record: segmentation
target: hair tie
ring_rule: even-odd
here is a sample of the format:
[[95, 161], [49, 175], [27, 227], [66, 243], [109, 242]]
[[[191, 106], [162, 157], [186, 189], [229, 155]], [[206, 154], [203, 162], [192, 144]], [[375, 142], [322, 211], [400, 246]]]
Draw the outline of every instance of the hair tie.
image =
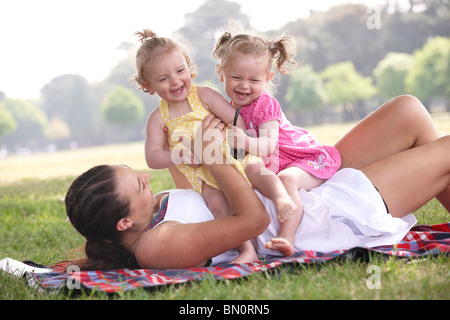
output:
[[270, 50], [274, 50], [275, 48], [275, 47], [272, 43], [269, 48]]

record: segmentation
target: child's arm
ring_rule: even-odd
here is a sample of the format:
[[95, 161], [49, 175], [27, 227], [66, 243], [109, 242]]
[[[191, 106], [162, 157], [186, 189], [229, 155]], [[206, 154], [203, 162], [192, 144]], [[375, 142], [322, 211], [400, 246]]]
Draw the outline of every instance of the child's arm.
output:
[[[168, 168], [177, 189], [192, 189], [192, 186], [183, 174], [174, 165], [171, 156], [171, 151], [169, 150], [168, 135], [168, 131], [165, 127], [159, 112], [156, 109], [148, 118], [146, 130], [145, 149], [145, 155], [147, 164], [150, 168], [155, 169], [159, 166], [163, 168]], [[162, 142], [162, 144], [162, 148], [158, 147]], [[163, 138], [161, 143], [161, 136]]]
[[197, 167], [201, 164], [196, 163], [193, 154], [189, 150], [181, 148], [181, 142], [179, 149], [175, 148], [173, 150], [169, 150], [167, 130], [161, 117], [159, 110], [155, 109], [150, 115], [147, 121], [145, 145], [145, 156], [148, 167], [152, 169], [161, 169], [170, 168], [176, 164], [183, 163], [193, 167]]
[[146, 127], [145, 150], [145, 156], [148, 167], [152, 169], [162, 169], [172, 167], [174, 164], [171, 157], [171, 152], [168, 147], [168, 143], [167, 136], [164, 131], [164, 123], [161, 117], [159, 110], [155, 109], [148, 118]]
[[[223, 96], [223, 95], [216, 91], [210, 88], [206, 87], [198, 87], [198, 91], [199, 95], [201, 101], [205, 107], [207, 109], [226, 124], [229, 124], [233, 122], [236, 110]], [[245, 130], [247, 129], [244, 120], [239, 116], [236, 126], [241, 129]]]
[[[244, 121], [239, 115], [236, 126], [229, 125], [234, 132], [234, 139], [230, 139], [230, 144], [233, 143], [232, 147], [237, 148], [244, 148], [246, 151], [259, 156], [269, 156], [275, 149], [278, 141], [279, 127], [279, 122], [276, 120], [266, 122], [259, 127], [259, 137], [250, 137], [243, 132], [248, 129], [247, 128]], [[230, 124], [233, 122], [236, 110], [219, 92], [207, 87], [198, 87], [199, 96], [202, 102], [208, 110], [209, 110], [226, 124]]]
[[264, 123], [259, 126], [259, 137], [252, 137], [246, 134], [242, 129], [232, 126], [231, 125], [231, 129], [234, 129], [234, 133], [233, 148], [243, 148], [247, 151], [258, 156], [267, 156], [273, 153], [277, 145], [279, 134], [279, 122], [276, 120], [272, 120]]

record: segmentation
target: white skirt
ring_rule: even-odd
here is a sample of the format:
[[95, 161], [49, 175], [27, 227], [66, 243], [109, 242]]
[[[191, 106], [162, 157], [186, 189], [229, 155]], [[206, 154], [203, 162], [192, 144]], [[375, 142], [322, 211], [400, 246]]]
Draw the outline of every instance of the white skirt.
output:
[[[382, 198], [371, 182], [361, 171], [353, 169], [342, 169], [320, 186], [308, 192], [304, 190], [299, 191], [304, 207], [303, 217], [296, 234], [294, 246], [296, 252], [310, 250], [322, 252], [329, 252], [337, 250], [343, 250], [358, 246], [367, 247], [372, 247], [384, 245], [392, 245], [401, 241], [413, 225], [417, 222], [413, 214], [409, 214], [401, 219], [392, 217], [387, 211]], [[279, 225], [273, 203], [269, 200], [262, 197], [261, 199], [271, 215], [272, 223], [264, 233], [257, 238], [257, 249], [260, 254], [267, 255], [281, 255], [281, 253], [267, 249], [264, 246], [270, 239], [277, 236]]]
[[[396, 244], [401, 241], [413, 225], [417, 222], [414, 215], [410, 214], [402, 218], [395, 218], [386, 212], [386, 208], [380, 195], [370, 181], [361, 171], [353, 169], [342, 169], [320, 186], [308, 192], [304, 190], [299, 191], [304, 207], [303, 217], [295, 237], [295, 252], [310, 250], [322, 252], [329, 252], [337, 250], [343, 250], [358, 246], [371, 247]], [[206, 221], [214, 219], [202, 197], [196, 192], [192, 190], [171, 190], [166, 215], [164, 221], [177, 221], [183, 223], [193, 223]], [[283, 256], [280, 252], [267, 249], [264, 246], [270, 239], [278, 235], [279, 224], [277, 220], [275, 208], [271, 200], [266, 198], [256, 191], [272, 218], [271, 223], [265, 232], [256, 238], [255, 244], [257, 253], [264, 256]], [[238, 255], [236, 250], [232, 250], [213, 258], [213, 265], [230, 261]]]

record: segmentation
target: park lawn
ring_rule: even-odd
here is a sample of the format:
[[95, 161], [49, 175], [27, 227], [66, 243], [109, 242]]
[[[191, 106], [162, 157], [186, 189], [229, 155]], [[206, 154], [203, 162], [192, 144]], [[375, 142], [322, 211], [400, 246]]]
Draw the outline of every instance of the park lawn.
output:
[[[280, 270], [276, 275], [258, 274], [244, 280], [216, 281], [208, 278], [204, 281], [187, 285], [168, 287], [163, 290], [149, 291], [139, 289], [132, 292], [119, 293], [111, 297], [97, 292], [74, 295], [39, 293], [26, 285], [25, 280], [0, 272], [0, 300], [99, 299], [192, 299], [196, 300], [235, 299], [387, 299], [450, 299], [449, 257], [444, 257], [416, 260], [385, 259], [374, 257], [368, 262], [347, 261], [316, 266], [307, 266], [292, 270]], [[10, 257], [19, 260], [31, 260], [45, 265], [73, 257], [84, 242], [67, 220], [62, 200], [68, 187], [75, 177], [92, 166], [105, 163], [112, 164], [127, 164], [137, 170], [147, 170], [143, 154], [143, 143], [123, 144], [21, 157], [10, 157], [0, 161], [0, 259]], [[450, 221], [449, 213], [434, 200], [415, 213], [420, 224], [436, 224]], [[174, 188], [167, 170], [152, 171], [151, 185], [154, 192]], [[378, 266], [381, 271], [381, 289], [369, 289], [365, 283], [371, 274], [367, 268], [372, 265]], [[324, 128], [316, 128], [316, 136], [324, 143], [332, 144], [336, 139], [326, 135]], [[349, 125], [336, 125], [325, 130], [339, 137], [348, 130]], [[445, 125], [443, 132], [450, 133], [448, 121], [442, 121]]]

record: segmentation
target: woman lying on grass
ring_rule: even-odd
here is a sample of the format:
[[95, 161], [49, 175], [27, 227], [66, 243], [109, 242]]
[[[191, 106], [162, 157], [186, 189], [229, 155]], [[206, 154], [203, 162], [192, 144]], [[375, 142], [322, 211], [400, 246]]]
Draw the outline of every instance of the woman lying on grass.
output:
[[[85, 270], [94, 270], [136, 267], [159, 269], [195, 267], [232, 261], [235, 256], [232, 249], [247, 240], [256, 238], [254, 244], [259, 254], [281, 254], [263, 246], [269, 241], [278, 246], [277, 232], [278, 224], [272, 202], [254, 192], [233, 166], [204, 163], [219, 183], [233, 211], [233, 216], [214, 219], [200, 196], [191, 190], [176, 190], [154, 195], [148, 183], [149, 173], [137, 173], [125, 166], [99, 166], [91, 169], [76, 179], [70, 187], [65, 200], [67, 213], [73, 225], [86, 239], [86, 259], [70, 262]], [[410, 213], [436, 196], [448, 211], [450, 207], [450, 136], [441, 137], [426, 110], [416, 98], [409, 96], [400, 96], [386, 103], [347, 133], [336, 145], [342, 156], [342, 168], [332, 178], [310, 192], [300, 191], [304, 206], [304, 217], [295, 239], [295, 251], [314, 250], [323, 252], [359, 246], [391, 245], [400, 241], [416, 221]], [[216, 137], [223, 137], [224, 124], [210, 114], [202, 123], [202, 132], [215, 129]], [[202, 148], [210, 150], [223, 141], [203, 142]]]

